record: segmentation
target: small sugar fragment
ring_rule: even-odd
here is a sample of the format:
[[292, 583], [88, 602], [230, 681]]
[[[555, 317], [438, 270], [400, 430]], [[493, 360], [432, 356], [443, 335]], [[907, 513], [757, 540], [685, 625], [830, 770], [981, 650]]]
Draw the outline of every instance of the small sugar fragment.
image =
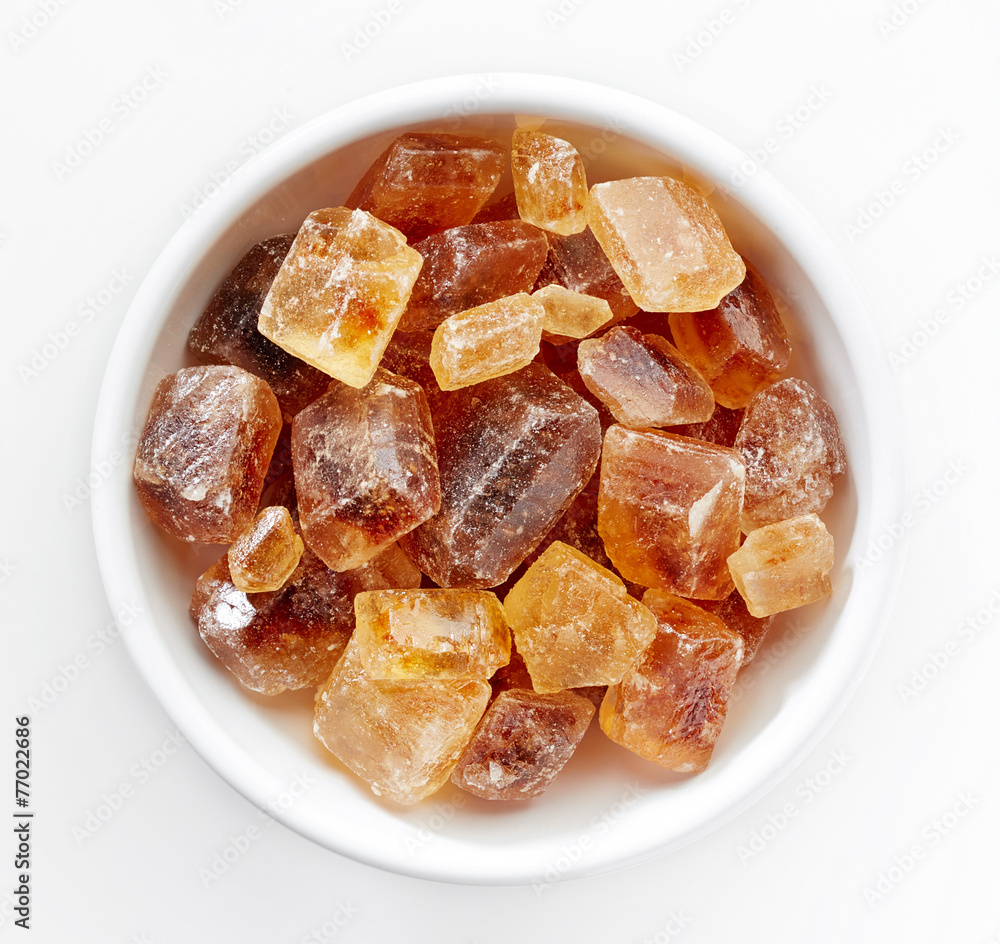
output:
[[557, 284], [550, 284], [535, 291], [531, 296], [543, 305], [545, 312], [542, 336], [552, 344], [563, 344], [576, 339], [585, 338], [612, 320], [613, 314], [609, 303], [604, 299], [572, 291]]
[[581, 156], [569, 142], [543, 132], [520, 129], [514, 131], [512, 141], [511, 164], [517, 207], [521, 219], [543, 229], [562, 235], [570, 235], [583, 231], [587, 225], [587, 204], [588, 194], [585, 170]]
[[279, 506], [270, 506], [259, 512], [252, 523], [231, 545], [228, 552], [229, 567], [232, 581], [237, 588], [247, 593], [273, 591], [280, 589], [296, 568], [304, 548], [302, 540], [295, 531], [292, 519], [287, 508]]

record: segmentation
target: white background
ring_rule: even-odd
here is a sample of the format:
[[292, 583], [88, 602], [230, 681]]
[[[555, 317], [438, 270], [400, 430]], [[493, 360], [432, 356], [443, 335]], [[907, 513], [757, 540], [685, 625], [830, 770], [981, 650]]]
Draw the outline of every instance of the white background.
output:
[[[113, 0], [5, 0], [0, 17], [3, 165], [0, 223], [2, 467], [0, 578], [4, 640], [0, 751], [5, 775], [0, 812], [13, 801], [13, 717], [33, 709], [33, 929], [14, 928], [8, 899], [0, 910], [0, 938], [60, 942], [183, 942], [418, 941], [473, 944], [509, 942], [936, 941], [1000, 942], [1000, 702], [998, 621], [985, 607], [1000, 609], [997, 318], [1000, 279], [997, 6], [982, 0], [810, 3], [800, 0], [576, 1], [321, 3], [316, 0], [176, 0], [155, 5]], [[111, 622], [93, 552], [89, 500], [93, 416], [105, 363], [130, 299], [198, 192], [231, 162], [242, 163], [274, 128], [284, 132], [342, 103], [401, 82], [451, 73], [542, 72], [594, 80], [642, 95], [694, 118], [749, 151], [773, 143], [765, 166], [805, 204], [838, 247], [864, 296], [897, 385], [905, 424], [908, 527], [902, 583], [881, 648], [850, 705], [812, 754], [772, 793], [706, 838], [647, 865], [547, 889], [447, 887], [379, 872], [327, 852], [277, 824], [268, 826], [222, 877], [207, 884], [198, 872], [261, 819], [189, 746], [173, 747], [171, 723], [138, 676]], [[123, 783], [131, 788], [119, 811], [84, 839], [79, 829]], [[0, 848], [0, 902], [14, 889], [11, 836]], [[353, 42], [380, 9], [383, 23], [363, 48]], [[77, 328], [54, 355], [50, 340]], [[984, 609], [978, 630], [963, 622]]]

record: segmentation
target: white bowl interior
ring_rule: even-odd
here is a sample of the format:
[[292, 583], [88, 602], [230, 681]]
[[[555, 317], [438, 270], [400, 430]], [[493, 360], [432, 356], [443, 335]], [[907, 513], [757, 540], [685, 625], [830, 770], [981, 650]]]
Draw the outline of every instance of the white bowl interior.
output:
[[153, 528], [136, 501], [128, 464], [93, 499], [98, 555], [111, 606], [141, 610], [122, 630], [134, 661], [175, 721], [208, 762], [244, 795], [301, 833], [340, 853], [394, 871], [453, 882], [496, 883], [543, 881], [598, 872], [663, 853], [701, 834], [751, 803], [803, 756], [844, 704], [872, 654], [895, 582], [894, 549], [864, 575], [853, 566], [879, 528], [894, 517], [901, 477], [893, 398], [882, 362], [874, 356], [865, 315], [834, 257], [799, 206], [762, 170], [733, 193], [725, 187], [744, 155], [707, 131], [652, 103], [590, 84], [535, 76], [470, 76], [420, 83], [347, 106], [306, 126], [249, 164], [180, 231], [154, 266], [125, 320], [108, 369], [95, 427], [94, 459], [107, 455], [141, 427], [156, 381], [192, 361], [184, 348], [187, 332], [228, 270], [251, 245], [271, 235], [294, 231], [312, 209], [341, 204], [367, 166], [396, 134], [409, 129], [482, 133], [507, 143], [517, 120], [546, 117], [545, 129], [570, 140], [587, 156], [589, 181], [650, 174], [682, 176], [708, 193], [738, 250], [754, 262], [777, 293], [795, 350], [791, 373], [809, 380], [831, 402], [840, 422], [851, 468], [823, 516], [839, 548], [832, 600], [779, 617], [754, 665], [741, 674], [725, 729], [708, 770], [697, 776], [672, 775], [614, 745], [595, 726], [547, 794], [525, 803], [497, 804], [476, 799], [450, 787], [412, 809], [381, 801], [328, 754], [311, 734], [312, 690], [270, 698], [246, 692], [202, 644], [187, 611], [194, 580], [225, 548], [184, 546]]

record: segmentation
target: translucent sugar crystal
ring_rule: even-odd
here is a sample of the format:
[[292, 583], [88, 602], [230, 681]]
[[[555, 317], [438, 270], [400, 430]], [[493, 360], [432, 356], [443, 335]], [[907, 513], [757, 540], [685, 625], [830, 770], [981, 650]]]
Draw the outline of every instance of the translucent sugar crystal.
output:
[[646, 607], [630, 596], [620, 578], [563, 542], [554, 542], [544, 551], [504, 599], [504, 608], [519, 652], [526, 663], [535, 691], [545, 693], [583, 686], [611, 684], [620, 680], [655, 634], [655, 620]]
[[360, 593], [355, 597], [356, 635], [361, 660], [367, 674], [374, 679], [488, 679], [510, 660], [510, 633], [501, 604], [494, 594], [481, 590], [414, 589], [410, 590], [383, 590]]
[[667, 177], [640, 177], [596, 184], [590, 190], [589, 225], [634, 301], [644, 310], [654, 312], [686, 312], [712, 309], [743, 280], [746, 266], [732, 247], [716, 212], [699, 193], [687, 185]]
[[269, 506], [258, 513], [248, 529], [239, 536], [229, 548], [228, 559], [231, 578], [237, 588], [249, 593], [279, 590], [297, 567], [304, 548], [301, 538], [296, 534], [291, 516], [287, 508], [280, 506]]
[[188, 348], [201, 363], [228, 364], [240, 367], [267, 381], [278, 400], [285, 418], [289, 419], [313, 399], [323, 393], [329, 383], [328, 375], [294, 357], [260, 333], [257, 327], [262, 304], [294, 240], [294, 233], [270, 238], [252, 247], [239, 261], [216, 292], [188, 336]]
[[533, 293], [532, 297], [543, 305], [545, 312], [543, 336], [552, 343], [562, 344], [575, 339], [585, 338], [602, 326], [610, 322], [613, 316], [609, 303], [604, 299], [572, 291], [556, 283], [542, 287]]
[[802, 380], [788, 378], [765, 388], [748, 404], [734, 447], [740, 452], [747, 467], [746, 495], [742, 520], [743, 530], [747, 533], [760, 526], [811, 512], [821, 512], [832, 495], [834, 482], [846, 471], [846, 454], [832, 408], [813, 388]]
[[516, 129], [512, 139], [511, 164], [518, 214], [526, 222], [561, 235], [570, 235], [583, 231], [587, 225], [587, 204], [588, 192], [583, 160], [574, 146], [562, 139], [537, 131]]
[[440, 388], [446, 391], [454, 390], [517, 371], [531, 362], [538, 352], [545, 312], [541, 304], [525, 293], [520, 293], [452, 315], [438, 326], [434, 333], [430, 358], [430, 363]]
[[348, 199], [347, 206], [366, 210], [398, 229], [412, 241], [445, 229], [469, 223], [495, 190], [504, 166], [505, 149], [493, 140], [477, 136], [436, 133], [406, 133], [396, 138], [367, 171]]
[[684, 773], [700, 771], [707, 767], [726, 717], [731, 690], [745, 651], [741, 637], [699, 606], [655, 588], [644, 595], [643, 600], [655, 616], [658, 624], [654, 640], [619, 684], [609, 688], [599, 713], [600, 728], [613, 740], [642, 757], [671, 770]]
[[790, 342], [769, 291], [757, 272], [748, 264], [746, 278], [712, 310], [693, 313], [672, 313], [669, 322], [676, 346], [691, 360], [710, 384], [719, 403], [730, 408], [743, 407], [756, 392], [780, 377], [787, 366], [791, 351]]
[[442, 501], [439, 513], [402, 539], [402, 545], [418, 567], [440, 586], [476, 589], [498, 586], [537, 545], [589, 481], [600, 455], [600, 426], [596, 411], [540, 363], [531, 363], [520, 371], [448, 394], [443, 407], [434, 416], [441, 480]]
[[751, 663], [765, 636], [775, 619], [774, 615], [759, 618], [749, 614], [745, 601], [736, 589], [723, 601], [704, 601], [700, 604], [706, 610], [721, 619], [726, 627], [742, 636], [744, 643], [744, 655], [742, 666], [744, 668]]
[[728, 447], [733, 447], [744, 415], [744, 409], [732, 410], [717, 404], [710, 420], [702, 423], [686, 424], [670, 428], [669, 432], [709, 442]]
[[503, 220], [520, 220], [515, 194], [511, 192], [498, 198], [494, 197], [489, 203], [480, 210], [472, 220], [471, 223], [491, 222]]
[[589, 699], [570, 692], [543, 694], [521, 690], [510, 690], [501, 693], [488, 708], [452, 774], [452, 782], [468, 792], [488, 800], [528, 799], [539, 795], [546, 790], [571, 757], [586, 731], [595, 710]]
[[380, 368], [369, 385], [360, 390], [337, 383], [331, 384], [329, 391], [296, 416], [292, 428], [293, 468], [304, 540], [328, 566], [337, 571], [357, 567], [437, 512], [440, 496], [434, 433], [425, 395], [417, 383]]
[[257, 511], [265, 476], [283, 422], [279, 405], [266, 382], [234, 365], [185, 368], [162, 379], [156, 387], [139, 440], [132, 474], [140, 501], [151, 520], [169, 533], [185, 541], [228, 544], [247, 528]]
[[333, 377], [360, 389], [369, 382], [407, 303], [423, 262], [420, 254], [408, 246], [402, 233], [367, 212], [339, 207], [314, 211], [305, 220], [263, 303], [258, 325], [260, 331], [286, 351]]
[[405, 681], [372, 679], [364, 670], [356, 640], [352, 639], [328, 680], [317, 692], [313, 733], [347, 767], [370, 785], [373, 792], [407, 806], [434, 793], [446, 782], [488, 704], [491, 688], [484, 680], [443, 680]]
[[481, 223], [457, 227], [424, 239], [413, 246], [423, 257], [424, 265], [415, 284], [400, 326], [402, 330], [410, 331], [435, 327], [451, 315], [512, 295], [532, 290], [547, 254], [548, 243], [542, 231], [518, 220]]
[[644, 334], [634, 327], [617, 326], [597, 338], [581, 341], [578, 347], [579, 373], [587, 387], [604, 402], [619, 423], [633, 428], [660, 427], [708, 421], [714, 411], [715, 403], [711, 389], [693, 366], [665, 338], [652, 334]]
[[656, 587], [697, 599], [723, 599], [734, 587], [725, 561], [739, 546], [745, 472], [742, 460], [734, 450], [656, 430], [632, 430], [616, 424], [605, 433], [599, 495], [598, 526], [609, 556], [624, 578], [646, 587]]
[[805, 515], [761, 527], [750, 533], [741, 548], [729, 557], [729, 564], [737, 589], [746, 602], [748, 611], [755, 617], [764, 617], [798, 607], [829, 596], [832, 591], [829, 573], [834, 563], [834, 541], [822, 521], [814, 513]]
[[247, 594], [233, 584], [226, 555], [198, 579], [189, 610], [206, 645], [247, 688], [268, 695], [320, 684], [328, 677], [346, 645], [354, 627], [353, 598], [359, 591], [396, 586], [419, 586], [420, 574], [395, 544], [362, 567], [341, 574], [331, 570], [307, 547], [291, 576], [279, 591]]
[[638, 306], [629, 294], [594, 235], [589, 228], [578, 234], [564, 236], [548, 233], [549, 254], [538, 278], [539, 287], [556, 283], [569, 290], [606, 300], [612, 310], [614, 322], [622, 321], [636, 314]]

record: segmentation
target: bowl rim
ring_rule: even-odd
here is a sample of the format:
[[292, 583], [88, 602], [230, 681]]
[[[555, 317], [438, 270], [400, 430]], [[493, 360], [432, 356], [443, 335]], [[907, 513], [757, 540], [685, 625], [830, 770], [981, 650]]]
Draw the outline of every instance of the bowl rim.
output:
[[[339, 106], [292, 131], [250, 160], [199, 210], [181, 225], [149, 270], [126, 313], [110, 355], [96, 411], [92, 449], [95, 462], [120, 446], [122, 416], [133, 409], [151, 349], [150, 312], [168, 311], [199, 259], [242, 213], [275, 186], [332, 151], [364, 137], [475, 108], [478, 114], [536, 114], [599, 128], [599, 116], [615, 115], [624, 134], [653, 147], [718, 183], [749, 157], [743, 151], [684, 115], [633, 94], [583, 80], [523, 73], [449, 75], [385, 90]], [[272, 799], [284, 786], [277, 776], [251, 757], [211, 718], [156, 630], [155, 619], [118, 619], [126, 602], [144, 598], [135, 556], [122, 555], [121, 535], [128, 532], [129, 493], [117, 485], [92, 491], [91, 500], [95, 544], [102, 581], [131, 659], [168, 715], [201, 756], [237, 791], [295, 831], [325, 847], [356, 860], [400, 874], [460, 884], [527, 884], [540, 874], [540, 864], [502, 855], [484, 865], [474, 849], [455, 843], [450, 859], [427, 863], [403, 857], [380, 844], [318, 831], [301, 805], [275, 810]], [[788, 248], [840, 328], [846, 313], [853, 313], [850, 332], [840, 334], [858, 382], [862, 401], [879, 407], [867, 415], [871, 472], [869, 505], [881, 515], [868, 529], [900, 518], [904, 476], [897, 394], [874, 332], [844, 263], [824, 231], [766, 168], [758, 168], [739, 188], [738, 201]], [[853, 582], [847, 604], [865, 625], [865, 639], [856, 631], [823, 657], [831, 662], [812, 712], [785, 721], [786, 734], [798, 748], [779, 757], [763, 758], [737, 801], [711, 803], [684, 833], [666, 839], [638, 835], [649, 830], [623, 829], [621, 837], [560, 875], [560, 879], [600, 873], [665, 854], [719, 827], [770, 791], [796, 767], [826, 733], [859, 686], [884, 632], [900, 577], [904, 544], [898, 541], [884, 553], [875, 574]]]

